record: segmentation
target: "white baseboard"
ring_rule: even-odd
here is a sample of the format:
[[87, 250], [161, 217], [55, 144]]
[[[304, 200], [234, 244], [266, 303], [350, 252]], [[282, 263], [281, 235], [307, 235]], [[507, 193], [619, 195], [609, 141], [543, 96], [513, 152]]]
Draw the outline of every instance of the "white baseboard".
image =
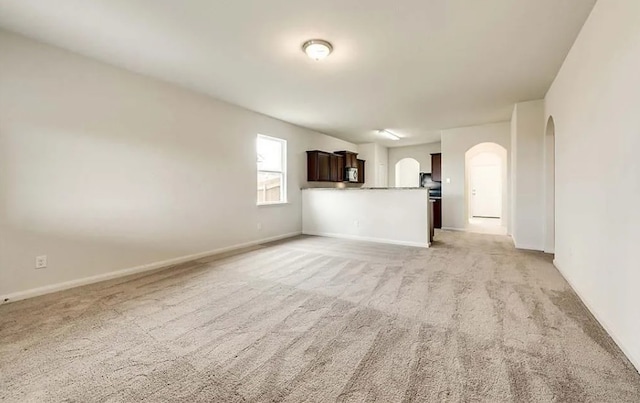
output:
[[0, 304], [4, 304], [51, 293], [99, 282], [153, 270], [198, 259], [209, 256], [231, 251], [261, 244], [293, 237], [301, 234], [301, 231], [261, 239], [198, 253], [174, 258], [110, 272], [93, 276], [68, 281], [16, 292], [0, 296]]
[[482, 231], [475, 229], [471, 228], [443, 227], [440, 229], [444, 230], [461, 232], [465, 232], [478, 234], [485, 235], [494, 235], [509, 236], [509, 234], [505, 233], [497, 233], [490, 231]]
[[321, 232], [315, 232], [303, 231], [303, 234], [307, 235], [327, 237], [354, 240], [370, 242], [388, 244], [407, 246], [426, 248], [429, 248], [428, 244], [416, 242], [403, 241], [386, 239], [378, 238], [366, 237], [355, 235], [341, 234]]
[[544, 249], [539, 246], [528, 244], [521, 244], [514, 242], [516, 249], [526, 250], [535, 251], [544, 251], [542, 250]]
[[607, 324], [603, 317], [599, 315], [587, 298], [580, 291], [569, 278], [557, 263], [555, 259], [552, 262], [562, 276], [567, 282], [586, 307], [610, 336], [636, 369], [640, 373], [640, 357], [634, 357], [631, 353], [629, 349], [627, 349], [620, 339], [613, 331], [612, 327]]
[[453, 231], [466, 232], [467, 232], [467, 229], [465, 228], [446, 227], [444, 227], [440, 228], [443, 230]]

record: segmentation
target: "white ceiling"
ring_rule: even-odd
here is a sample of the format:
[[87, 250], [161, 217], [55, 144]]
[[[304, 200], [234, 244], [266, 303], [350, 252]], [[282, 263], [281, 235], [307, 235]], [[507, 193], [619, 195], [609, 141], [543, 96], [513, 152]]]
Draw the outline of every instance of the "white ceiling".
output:
[[[0, 5], [0, 27], [122, 67], [177, 84], [274, 117], [358, 143], [375, 141], [391, 146], [440, 141], [439, 129], [508, 120], [514, 102], [543, 98], [595, 0], [322, 0], [182, 0], [1, 0]], [[323, 62], [313, 62], [300, 49], [303, 42], [316, 37], [331, 41], [335, 52]], [[383, 139], [374, 131], [379, 128], [388, 128], [406, 138], [398, 142]]]

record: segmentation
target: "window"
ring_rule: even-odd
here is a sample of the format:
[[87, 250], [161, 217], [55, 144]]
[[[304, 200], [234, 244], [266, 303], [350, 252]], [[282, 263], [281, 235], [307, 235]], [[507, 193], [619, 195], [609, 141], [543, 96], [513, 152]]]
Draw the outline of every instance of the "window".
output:
[[258, 135], [257, 140], [257, 204], [271, 204], [286, 203], [286, 141], [281, 139], [262, 135]]

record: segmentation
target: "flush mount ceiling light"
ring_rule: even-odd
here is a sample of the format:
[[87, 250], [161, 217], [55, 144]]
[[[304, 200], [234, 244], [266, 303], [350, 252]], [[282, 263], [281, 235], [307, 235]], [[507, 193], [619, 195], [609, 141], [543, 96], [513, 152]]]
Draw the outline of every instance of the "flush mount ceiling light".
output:
[[383, 130], [379, 130], [378, 133], [392, 140], [396, 141], [401, 139], [400, 137], [386, 129], [381, 129]]
[[321, 60], [325, 58], [332, 52], [333, 48], [331, 44], [327, 41], [319, 39], [313, 39], [305, 42], [302, 46], [302, 50], [306, 53], [308, 57], [317, 61]]

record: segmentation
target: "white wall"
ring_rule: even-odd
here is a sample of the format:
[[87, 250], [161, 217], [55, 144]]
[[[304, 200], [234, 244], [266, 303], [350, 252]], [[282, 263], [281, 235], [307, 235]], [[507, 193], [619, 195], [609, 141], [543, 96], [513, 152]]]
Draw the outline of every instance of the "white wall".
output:
[[388, 148], [382, 145], [376, 144], [375, 147], [377, 163], [376, 168], [376, 176], [375, 187], [389, 187], [388, 180]]
[[435, 143], [431, 143], [413, 146], [396, 147], [388, 149], [388, 182], [390, 187], [395, 187], [395, 176], [396, 178], [395, 167], [397, 162], [405, 158], [412, 158], [416, 160], [420, 163], [420, 172], [431, 172], [431, 154], [441, 152], [441, 145], [440, 141]]
[[364, 187], [388, 187], [387, 173], [388, 155], [387, 147], [375, 143], [358, 144], [358, 158], [365, 160], [365, 180]]
[[618, 0], [597, 2], [546, 96], [546, 116], [552, 115], [555, 123], [556, 151], [556, 228], [555, 259], [557, 266], [583, 300], [640, 370], [640, 261], [638, 250], [640, 243], [640, 160], [637, 153], [640, 148], [640, 30], [640, 0]]
[[[505, 148], [509, 155], [510, 145], [510, 122], [501, 122], [490, 124], [443, 130], [441, 143], [442, 157], [442, 224], [444, 228], [465, 229], [468, 223], [465, 184], [465, 153], [471, 148], [478, 144], [488, 142], [495, 143]], [[504, 188], [506, 198], [510, 191]], [[508, 210], [504, 217], [509, 217]], [[511, 164], [507, 164], [508, 171]]]
[[552, 117], [550, 117], [547, 122], [544, 140], [544, 147], [545, 193], [545, 242], [544, 251], [547, 253], [554, 253], [555, 249], [555, 130]]
[[545, 124], [543, 99], [519, 103], [514, 106], [513, 117], [514, 122], [511, 133], [512, 161], [511, 175], [515, 184], [511, 205], [514, 220], [511, 233], [517, 248], [537, 250], [543, 251], [545, 238], [544, 231], [545, 227], [544, 148]]
[[307, 189], [302, 191], [303, 219], [303, 234], [317, 235], [423, 247], [427, 247], [429, 227], [428, 220], [428, 189]]
[[516, 156], [518, 149], [518, 145], [516, 140], [517, 128], [517, 116], [515, 107], [513, 108], [510, 124], [510, 139], [511, 149], [509, 154], [510, 160], [510, 174], [509, 205], [510, 209], [509, 214], [509, 229], [508, 233], [511, 234], [516, 231], [517, 225], [515, 217], [515, 211], [514, 204], [517, 188], [517, 174], [518, 162]]
[[[197, 94], [14, 35], [0, 31], [0, 207], [0, 296], [109, 272], [302, 231], [300, 186], [305, 182], [305, 150], [315, 148], [332, 150], [357, 148], [352, 144], [298, 127]], [[258, 132], [288, 140], [288, 205], [256, 207], [256, 167], [255, 140]], [[34, 256], [48, 254], [48, 268], [34, 270]]]

